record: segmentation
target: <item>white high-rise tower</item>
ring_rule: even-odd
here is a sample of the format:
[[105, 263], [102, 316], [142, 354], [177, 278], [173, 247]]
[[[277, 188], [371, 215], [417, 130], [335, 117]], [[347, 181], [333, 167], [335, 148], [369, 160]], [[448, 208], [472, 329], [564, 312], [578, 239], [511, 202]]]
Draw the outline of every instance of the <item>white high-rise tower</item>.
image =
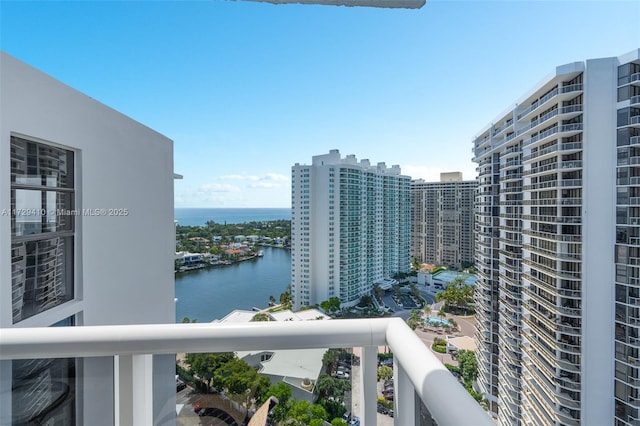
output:
[[640, 422], [639, 380], [640, 270], [640, 138], [640, 49], [619, 57], [596, 59], [560, 66], [474, 139], [474, 159], [478, 164], [476, 265], [479, 277], [476, 286], [479, 383], [501, 425], [528, 424], [562, 425], [599, 424], [631, 425]]
[[383, 162], [372, 166], [368, 160], [359, 161], [351, 154], [342, 159], [338, 150], [331, 150], [329, 154], [314, 156], [311, 165], [296, 164], [292, 168], [292, 276], [291, 287], [295, 308], [316, 304], [333, 297], [339, 297], [343, 305], [350, 306], [357, 304], [362, 296], [369, 293], [379, 281], [410, 270], [410, 216], [411, 178], [402, 175], [399, 166], [387, 167]]

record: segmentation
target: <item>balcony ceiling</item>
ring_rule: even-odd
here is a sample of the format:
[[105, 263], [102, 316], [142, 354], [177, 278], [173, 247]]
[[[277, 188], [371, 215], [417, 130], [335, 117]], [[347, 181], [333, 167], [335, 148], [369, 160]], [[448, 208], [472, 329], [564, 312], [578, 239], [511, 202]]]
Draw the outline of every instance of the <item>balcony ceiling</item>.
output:
[[266, 2], [274, 4], [303, 4], [326, 5], [340, 6], [361, 7], [395, 8], [418, 9], [425, 5], [426, 0], [247, 0], [250, 1]]

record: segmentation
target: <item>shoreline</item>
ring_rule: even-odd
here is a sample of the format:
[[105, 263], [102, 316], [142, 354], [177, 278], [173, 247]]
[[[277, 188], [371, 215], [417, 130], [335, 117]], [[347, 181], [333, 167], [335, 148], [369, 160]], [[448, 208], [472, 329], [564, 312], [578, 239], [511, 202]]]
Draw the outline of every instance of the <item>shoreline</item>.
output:
[[[174, 270], [174, 275], [188, 272], [217, 267], [221, 267], [233, 265], [239, 263], [250, 260], [251, 260], [263, 257], [257, 253], [249, 256], [245, 256], [233, 261], [229, 260], [222, 261], [218, 261], [211, 263], [202, 263], [198, 265], [189, 267], [180, 267], [179, 270]], [[287, 249], [289, 248], [282, 245], [278, 245], [260, 244], [261, 247], [266, 247]]]
[[187, 267], [182, 267], [178, 270], [174, 271], [174, 274], [177, 274], [196, 270], [205, 269], [216, 267], [228, 266], [261, 257], [263, 257], [256, 254], [250, 256], [246, 256], [233, 261], [225, 260], [227, 261], [218, 261], [211, 263], [203, 263], [195, 266]]

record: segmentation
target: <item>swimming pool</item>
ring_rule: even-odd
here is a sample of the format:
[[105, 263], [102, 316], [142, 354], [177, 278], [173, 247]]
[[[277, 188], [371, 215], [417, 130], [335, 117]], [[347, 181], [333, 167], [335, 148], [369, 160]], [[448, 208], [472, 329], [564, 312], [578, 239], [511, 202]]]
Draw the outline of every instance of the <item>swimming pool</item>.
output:
[[425, 324], [429, 325], [438, 326], [436, 325], [445, 326], [451, 326], [450, 322], [447, 320], [437, 317], [426, 317], [425, 320]]

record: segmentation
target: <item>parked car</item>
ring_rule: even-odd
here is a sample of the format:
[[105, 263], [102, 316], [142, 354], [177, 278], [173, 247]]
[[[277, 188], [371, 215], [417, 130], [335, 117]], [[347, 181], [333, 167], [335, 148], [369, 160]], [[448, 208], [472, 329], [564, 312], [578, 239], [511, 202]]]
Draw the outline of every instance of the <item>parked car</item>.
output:
[[342, 371], [338, 371], [335, 376], [336, 378], [341, 379], [348, 379], [350, 377], [348, 373]]
[[388, 414], [389, 410], [388, 408], [381, 404], [378, 404], [377, 407], [377, 412], [383, 414]]
[[359, 418], [354, 416], [349, 423], [350, 426], [360, 426], [360, 420]]

